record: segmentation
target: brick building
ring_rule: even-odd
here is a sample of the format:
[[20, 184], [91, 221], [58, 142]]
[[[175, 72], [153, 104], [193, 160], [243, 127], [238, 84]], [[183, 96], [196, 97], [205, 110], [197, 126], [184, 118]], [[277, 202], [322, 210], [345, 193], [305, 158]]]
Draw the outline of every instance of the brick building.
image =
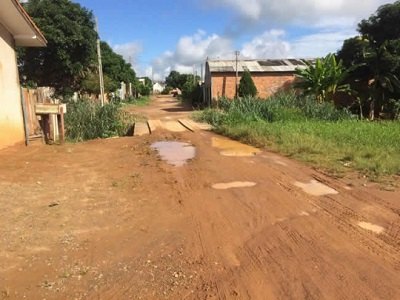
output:
[[[244, 71], [249, 71], [256, 86], [258, 93], [258, 97], [262, 98], [266, 98], [276, 93], [276, 92], [290, 88], [295, 78], [295, 72], [296, 68], [306, 67], [305, 60], [299, 59], [271, 59], [269, 60], [239, 60], [237, 65], [238, 77], [238, 83]], [[236, 79], [236, 60], [210, 60], [206, 62], [206, 69], [204, 87], [204, 103], [210, 103], [222, 97], [234, 98], [236, 91], [235, 85]]]

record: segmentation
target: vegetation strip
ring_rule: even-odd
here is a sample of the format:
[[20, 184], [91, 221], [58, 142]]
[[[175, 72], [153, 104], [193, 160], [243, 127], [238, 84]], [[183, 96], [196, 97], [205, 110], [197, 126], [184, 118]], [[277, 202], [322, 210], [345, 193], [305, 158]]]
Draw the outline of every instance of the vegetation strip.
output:
[[198, 120], [206, 121], [214, 126], [216, 132], [255, 146], [268, 148], [309, 163], [315, 166], [324, 168], [336, 174], [340, 174], [347, 170], [358, 170], [372, 178], [376, 178], [384, 175], [400, 175], [400, 121], [385, 121], [373, 122], [356, 120], [347, 110], [337, 110], [332, 103], [317, 103], [314, 99], [307, 97], [300, 97], [293, 94], [282, 94], [265, 101], [253, 98], [236, 99], [232, 101], [222, 99], [218, 104], [218, 108], [207, 109], [201, 112], [197, 112], [194, 117]]

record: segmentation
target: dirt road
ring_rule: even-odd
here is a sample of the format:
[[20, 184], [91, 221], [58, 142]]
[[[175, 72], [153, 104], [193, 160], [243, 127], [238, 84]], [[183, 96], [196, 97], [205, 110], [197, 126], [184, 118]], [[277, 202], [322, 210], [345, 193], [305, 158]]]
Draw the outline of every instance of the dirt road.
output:
[[[152, 135], [103, 140], [57, 146], [15, 147], [0, 151], [0, 299], [400, 299], [400, 189], [389, 191], [355, 176], [338, 179], [331, 178], [302, 164], [263, 149], [262, 151], [231, 142], [207, 131], [191, 131], [173, 132], [158, 128]], [[196, 156], [181, 167], [176, 167], [161, 159], [151, 145], [160, 141], [180, 141], [196, 146]], [[168, 120], [188, 115], [170, 98], [159, 98], [149, 107], [139, 109], [151, 118]]]

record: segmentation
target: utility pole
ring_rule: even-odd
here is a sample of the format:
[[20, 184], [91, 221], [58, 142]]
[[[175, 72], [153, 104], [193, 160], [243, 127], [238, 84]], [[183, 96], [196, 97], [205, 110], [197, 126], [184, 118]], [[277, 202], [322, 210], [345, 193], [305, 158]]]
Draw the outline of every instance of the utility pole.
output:
[[201, 67], [201, 82], [204, 82], [204, 66], [202, 62]]
[[238, 60], [240, 53], [239, 51], [235, 51], [236, 63], [236, 70], [235, 85], [236, 89], [235, 94], [236, 99], [238, 96]]
[[195, 85], [196, 78], [195, 77], [195, 65], [193, 65], [193, 85]]
[[100, 40], [98, 26], [98, 21], [96, 17], [96, 31], [98, 35], [97, 42], [97, 48], [98, 62], [99, 78], [100, 90], [100, 94], [101, 106], [104, 106], [105, 99], [104, 98], [104, 81], [102, 65], [101, 49], [100, 44]]

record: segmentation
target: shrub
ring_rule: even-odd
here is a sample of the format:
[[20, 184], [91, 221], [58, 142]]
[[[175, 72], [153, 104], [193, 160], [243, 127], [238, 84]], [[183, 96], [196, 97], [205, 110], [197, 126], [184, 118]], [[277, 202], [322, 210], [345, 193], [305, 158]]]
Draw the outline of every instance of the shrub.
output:
[[257, 89], [254, 83], [250, 73], [249, 71], [245, 71], [242, 76], [241, 80], [240, 81], [238, 93], [240, 97], [249, 97], [247, 96], [255, 97], [257, 93]]
[[219, 109], [223, 111], [226, 115], [225, 122], [237, 122], [245, 120], [249, 121], [262, 120], [269, 122], [284, 121], [290, 120], [295, 121], [309, 119], [315, 119], [329, 121], [335, 121], [352, 118], [350, 112], [344, 109], [338, 109], [331, 103], [318, 103], [311, 97], [300, 97], [293, 93], [282, 93], [272, 97], [267, 100], [258, 99], [253, 97], [248, 97], [232, 100], [221, 98], [217, 104]]
[[120, 109], [120, 105], [113, 103], [106, 104], [102, 107], [100, 104], [87, 100], [80, 100], [76, 102], [69, 103], [67, 109], [68, 112], [65, 116], [65, 121], [66, 135], [69, 140], [76, 141], [81, 141], [99, 138], [105, 138], [120, 135], [125, 135], [131, 125], [126, 123], [126, 119]]

